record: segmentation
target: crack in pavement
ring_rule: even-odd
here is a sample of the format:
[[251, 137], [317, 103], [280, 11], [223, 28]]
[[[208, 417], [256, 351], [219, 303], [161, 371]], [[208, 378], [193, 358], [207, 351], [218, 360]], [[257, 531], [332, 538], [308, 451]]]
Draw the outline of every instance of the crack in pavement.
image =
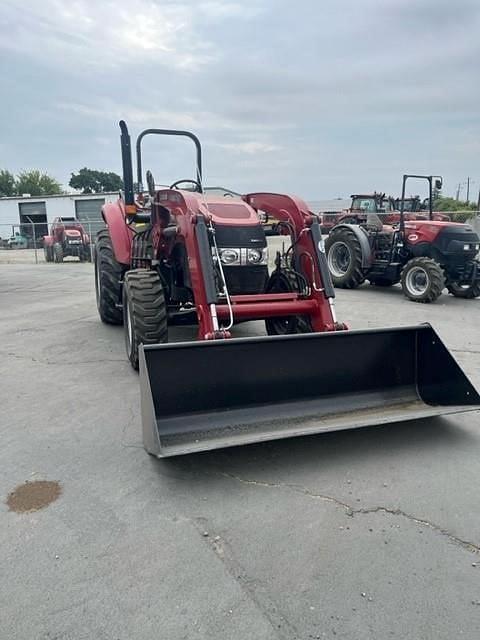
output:
[[256, 587], [262, 582], [256, 578], [250, 578], [245, 569], [236, 558], [231, 547], [223, 536], [212, 536], [211, 528], [205, 516], [188, 519], [219, 560], [220, 560], [226, 571], [239, 586], [253, 605], [268, 622], [279, 640], [295, 640], [301, 636], [300, 632], [279, 608], [277, 604], [268, 597], [267, 590], [259, 594]]
[[305, 496], [312, 499], [317, 499], [325, 502], [332, 503], [345, 510], [347, 516], [352, 517], [374, 513], [384, 513], [390, 515], [404, 517], [410, 521], [428, 528], [447, 538], [452, 542], [473, 553], [480, 553], [480, 546], [470, 541], [460, 538], [439, 525], [424, 518], [417, 517], [398, 508], [394, 509], [383, 506], [378, 506], [362, 508], [357, 508], [334, 497], [324, 494], [315, 493], [304, 486], [291, 483], [276, 483], [259, 481], [243, 478], [239, 476], [225, 472], [218, 472], [223, 476], [237, 481], [243, 484], [258, 486], [268, 488], [286, 489]]

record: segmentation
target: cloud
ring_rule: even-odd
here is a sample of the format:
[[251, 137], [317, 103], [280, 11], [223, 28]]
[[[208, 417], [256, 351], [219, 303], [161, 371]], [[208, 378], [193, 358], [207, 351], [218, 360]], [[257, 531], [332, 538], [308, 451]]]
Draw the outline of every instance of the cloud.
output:
[[[377, 190], [396, 191], [403, 171], [424, 171], [444, 174], [447, 193], [468, 175], [474, 175], [478, 164], [480, 87], [477, 78], [480, 57], [480, 6], [476, 0], [4, 0], [0, 16], [0, 72], [2, 73], [1, 117], [6, 126], [2, 137], [3, 154], [12, 168], [37, 165], [58, 174], [59, 180], [82, 165], [118, 168], [118, 120], [124, 117], [134, 134], [147, 127], [191, 129], [200, 136], [205, 150], [205, 168], [210, 181], [243, 189], [289, 190], [314, 198], [344, 195], [354, 191]], [[149, 166], [158, 166], [157, 179], [165, 171], [174, 178], [190, 166], [191, 149], [168, 142], [152, 147]], [[161, 149], [158, 162], [152, 148]]]
[[222, 148], [238, 153], [252, 154], [267, 153], [277, 151], [281, 148], [277, 145], [253, 141], [244, 142], [223, 144], [218, 145]]
[[130, 67], [145, 61], [158, 63], [181, 69], [195, 70], [207, 63], [214, 57], [207, 39], [195, 39], [193, 28], [193, 13], [190, 7], [181, 3], [157, 3], [147, 0], [106, 0], [99, 2], [88, 0], [78, 0], [68, 3], [63, 0], [45, 0], [34, 2], [26, 9], [24, 3], [13, 0], [2, 8], [2, 21], [4, 29], [8, 31], [8, 37], [2, 40], [0, 47], [25, 55], [32, 55], [52, 66], [85, 67], [89, 69], [102, 67], [117, 68], [123, 66]]

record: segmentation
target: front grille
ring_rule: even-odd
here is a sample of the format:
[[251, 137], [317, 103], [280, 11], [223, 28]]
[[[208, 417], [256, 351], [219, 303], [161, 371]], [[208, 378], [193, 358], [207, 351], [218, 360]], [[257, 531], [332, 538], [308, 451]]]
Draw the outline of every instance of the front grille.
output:
[[452, 226], [442, 229], [434, 241], [434, 247], [443, 253], [460, 251], [460, 254], [463, 250], [463, 245], [466, 244], [474, 245], [480, 242], [479, 237], [469, 226]]
[[226, 278], [228, 291], [230, 295], [254, 294], [264, 293], [268, 276], [268, 270], [267, 266], [224, 266], [223, 270]]
[[242, 226], [218, 225], [215, 225], [215, 233], [217, 245], [220, 248], [224, 247], [233, 248], [238, 248], [243, 247], [250, 248], [262, 248], [267, 246], [265, 231], [261, 225], [249, 226]]

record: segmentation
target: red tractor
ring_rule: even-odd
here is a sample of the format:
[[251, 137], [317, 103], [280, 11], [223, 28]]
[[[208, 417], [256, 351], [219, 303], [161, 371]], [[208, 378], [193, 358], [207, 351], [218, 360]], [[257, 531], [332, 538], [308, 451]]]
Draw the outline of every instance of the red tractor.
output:
[[[352, 200], [350, 208], [341, 212], [325, 212], [322, 216], [321, 228], [323, 233], [329, 233], [333, 227], [339, 224], [365, 224], [368, 214], [376, 213], [385, 225], [399, 224], [400, 220], [401, 198], [394, 199], [382, 193], [373, 192], [373, 194], [359, 195], [351, 195]], [[425, 220], [430, 219], [424, 203], [420, 202], [418, 195], [404, 199], [404, 220]], [[433, 220], [449, 221], [450, 217], [444, 213], [433, 212]]]
[[[446, 287], [453, 296], [471, 299], [480, 296], [480, 264], [477, 257], [480, 247], [480, 239], [469, 225], [436, 220], [430, 205], [429, 220], [407, 220], [402, 205], [398, 225], [385, 225], [377, 214], [371, 212], [363, 225], [341, 223], [332, 230], [326, 242], [327, 259], [334, 286], [344, 288], [356, 288], [367, 279], [371, 284], [379, 286], [390, 286], [400, 282], [405, 296], [413, 301], [427, 303], [435, 301]], [[408, 178], [420, 178], [428, 180], [430, 191], [430, 203], [432, 202], [432, 183], [435, 178], [437, 190], [441, 187], [441, 179], [430, 176], [404, 175], [403, 180], [401, 206], [405, 201], [405, 185]]]
[[46, 262], [54, 262], [61, 263], [65, 257], [71, 256], [78, 257], [81, 262], [91, 262], [90, 238], [81, 223], [72, 217], [57, 217], [53, 221], [49, 235], [43, 237], [43, 243], [45, 258]]
[[[127, 353], [132, 366], [139, 369], [144, 446], [149, 453], [161, 457], [242, 444], [474, 409], [480, 405], [480, 398], [429, 326], [350, 332], [336, 320], [333, 302], [334, 294], [317, 217], [311, 213], [303, 200], [292, 196], [268, 193], [251, 193], [238, 198], [207, 192], [202, 184], [201, 144], [191, 132], [160, 129], [144, 130], [137, 138], [137, 193], [134, 189], [130, 138], [124, 121], [120, 123], [125, 194], [115, 203], [104, 204], [102, 212], [107, 228], [98, 233], [95, 250], [95, 279], [97, 306], [103, 323], [123, 324]], [[141, 142], [149, 134], [186, 137], [194, 142], [197, 154], [195, 179], [177, 180], [168, 188], [157, 188], [151, 170], [146, 172], [147, 191], [142, 186]], [[266, 235], [259, 213], [276, 221], [276, 227], [284, 237], [289, 249], [277, 253], [274, 270], [268, 272]], [[231, 329], [234, 324], [264, 318], [268, 337], [231, 338]], [[198, 341], [169, 342], [172, 324], [196, 324]], [[415, 359], [419, 344], [425, 350]], [[434, 378], [441, 365], [442, 379]], [[446, 393], [444, 383], [452, 383]]]
[[[230, 329], [235, 323], [265, 318], [267, 332], [272, 335], [313, 331], [337, 331], [346, 327], [336, 321], [333, 306], [334, 291], [328, 272], [318, 220], [303, 201], [293, 196], [265, 193], [252, 193], [237, 199], [207, 193], [201, 183], [201, 149], [199, 140], [190, 132], [155, 129], [143, 131], [137, 141], [138, 194], [134, 194], [130, 152], [130, 141], [126, 124], [122, 121], [120, 125], [126, 196], [115, 203], [104, 204], [102, 212], [107, 228], [97, 235], [95, 258], [95, 279], [98, 310], [104, 323], [124, 324], [128, 356], [133, 367], [138, 369], [140, 344], [167, 343], [169, 325], [183, 323], [198, 324], [198, 340], [211, 340], [230, 337]], [[146, 134], [187, 136], [195, 143], [197, 154], [197, 175], [195, 180], [178, 180], [168, 188], [156, 189], [151, 171], [147, 172], [147, 193], [143, 193], [142, 178], [141, 142]], [[267, 241], [258, 210], [269, 214], [292, 239], [295, 247], [288, 256], [278, 256], [275, 270], [269, 277], [267, 261]]]

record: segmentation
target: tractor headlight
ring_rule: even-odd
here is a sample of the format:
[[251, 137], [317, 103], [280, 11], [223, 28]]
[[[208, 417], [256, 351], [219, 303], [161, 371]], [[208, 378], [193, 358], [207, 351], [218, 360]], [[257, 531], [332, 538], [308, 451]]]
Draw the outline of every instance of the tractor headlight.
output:
[[223, 264], [228, 265], [240, 265], [240, 249], [226, 248], [224, 249], [219, 249], [220, 259]]
[[266, 264], [268, 255], [267, 253], [267, 249], [263, 249], [249, 248], [247, 251], [247, 260], [249, 264], [253, 264], [258, 265]]

